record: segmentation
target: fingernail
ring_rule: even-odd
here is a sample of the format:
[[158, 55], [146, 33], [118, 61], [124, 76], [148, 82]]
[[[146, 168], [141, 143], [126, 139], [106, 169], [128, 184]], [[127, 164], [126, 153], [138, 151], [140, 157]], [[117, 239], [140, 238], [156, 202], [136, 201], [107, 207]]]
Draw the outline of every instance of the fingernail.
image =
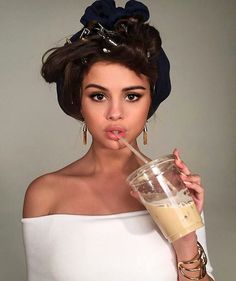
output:
[[185, 181], [183, 181], [185, 185], [190, 185], [192, 183]]
[[178, 149], [177, 150], [177, 156], [179, 160], [180, 158], [180, 153]]

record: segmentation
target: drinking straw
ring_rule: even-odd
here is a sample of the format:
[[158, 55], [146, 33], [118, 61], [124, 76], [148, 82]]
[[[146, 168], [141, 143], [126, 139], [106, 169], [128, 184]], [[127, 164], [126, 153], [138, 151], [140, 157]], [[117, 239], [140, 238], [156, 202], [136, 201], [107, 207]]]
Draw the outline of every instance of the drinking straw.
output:
[[145, 164], [149, 162], [149, 161], [144, 158], [141, 153], [138, 152], [134, 147], [129, 144], [125, 138], [121, 137], [119, 137], [119, 140], [121, 140], [133, 153], [145, 163]]
[[[176, 188], [161, 174], [160, 173], [157, 177], [160, 185], [161, 185], [163, 189], [170, 201], [174, 206], [176, 206], [178, 205], [176, 201], [173, 197], [173, 196], [169, 187], [170, 186], [171, 186], [173, 190], [176, 190]], [[121, 140], [132, 152], [146, 164], [149, 162], [142, 156], [142, 154], [137, 151], [134, 147], [129, 144], [125, 138], [119, 136], [119, 140]], [[158, 167], [153, 167], [156, 168]], [[117, 133], [116, 135], [118, 135]], [[169, 183], [169, 186], [168, 185]]]

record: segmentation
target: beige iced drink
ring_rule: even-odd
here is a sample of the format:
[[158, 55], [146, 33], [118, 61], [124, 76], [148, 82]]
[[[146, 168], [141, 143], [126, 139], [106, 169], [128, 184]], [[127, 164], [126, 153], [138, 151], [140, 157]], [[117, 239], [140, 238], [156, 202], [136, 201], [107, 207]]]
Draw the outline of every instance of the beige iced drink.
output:
[[[183, 191], [177, 194], [177, 196], [173, 197], [176, 203], [174, 206], [168, 203], [167, 203], [165, 199], [157, 201], [153, 198], [154, 200], [150, 202], [145, 201], [144, 204], [147, 209], [155, 222], [158, 226], [166, 238], [171, 242], [172, 242], [199, 228], [203, 226], [201, 218], [191, 197], [185, 195]], [[186, 197], [183, 203], [183, 197]], [[189, 200], [185, 200], [188, 198], [189, 197]]]
[[171, 242], [172, 242], [203, 226], [203, 223], [194, 203], [193, 200], [180, 176], [180, 172], [175, 163], [175, 155], [168, 155], [158, 159], [154, 160], [145, 164], [133, 172], [127, 179], [128, 182], [133, 189], [139, 193], [139, 197], [166, 238]]

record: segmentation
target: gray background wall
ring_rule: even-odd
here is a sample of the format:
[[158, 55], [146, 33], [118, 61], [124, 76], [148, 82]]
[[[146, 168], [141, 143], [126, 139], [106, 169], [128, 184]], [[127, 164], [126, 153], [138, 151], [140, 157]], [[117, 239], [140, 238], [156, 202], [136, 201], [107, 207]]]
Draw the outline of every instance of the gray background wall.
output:
[[[155, 1], [145, 0], [151, 11], [151, 23], [160, 30], [163, 40], [163, 45], [171, 62], [172, 82], [173, 88], [171, 96], [160, 108], [155, 117], [149, 124], [149, 145], [142, 149], [152, 158], [171, 152], [174, 147], [178, 147], [184, 159], [194, 171], [201, 174], [206, 191], [205, 215], [207, 227], [208, 247], [217, 280], [232, 280], [235, 270], [235, 234], [236, 228], [234, 215], [235, 211], [235, 142], [236, 136], [234, 123], [235, 117], [235, 92], [236, 88], [235, 77], [235, 15], [236, 1], [210, 0], [159, 0]], [[79, 19], [87, 4], [93, 1], [63, 0], [0, 0], [0, 31], [1, 35], [0, 54], [0, 104], [1, 140], [0, 155], [1, 187], [0, 198], [0, 279], [5, 281], [26, 280], [25, 265], [20, 222], [24, 193], [29, 183], [36, 177], [42, 174], [59, 168], [77, 159], [86, 151], [81, 142], [81, 124], [62, 113], [57, 104], [54, 87], [44, 83], [39, 73], [41, 56], [46, 49], [64, 42], [64, 38], [80, 29]], [[123, 6], [126, 1], [116, 1]]]

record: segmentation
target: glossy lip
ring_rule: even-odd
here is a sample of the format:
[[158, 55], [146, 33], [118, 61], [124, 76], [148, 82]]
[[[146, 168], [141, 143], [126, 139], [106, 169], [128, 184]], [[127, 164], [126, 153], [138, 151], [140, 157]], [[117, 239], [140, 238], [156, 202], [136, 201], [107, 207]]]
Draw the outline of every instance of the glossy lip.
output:
[[[125, 137], [126, 131], [123, 127], [119, 126], [110, 126], [105, 129], [105, 130], [107, 137], [112, 140], [116, 140], [116, 141], [120, 139], [121, 137]], [[114, 134], [113, 130], [114, 131], [118, 131], [118, 134]]]

